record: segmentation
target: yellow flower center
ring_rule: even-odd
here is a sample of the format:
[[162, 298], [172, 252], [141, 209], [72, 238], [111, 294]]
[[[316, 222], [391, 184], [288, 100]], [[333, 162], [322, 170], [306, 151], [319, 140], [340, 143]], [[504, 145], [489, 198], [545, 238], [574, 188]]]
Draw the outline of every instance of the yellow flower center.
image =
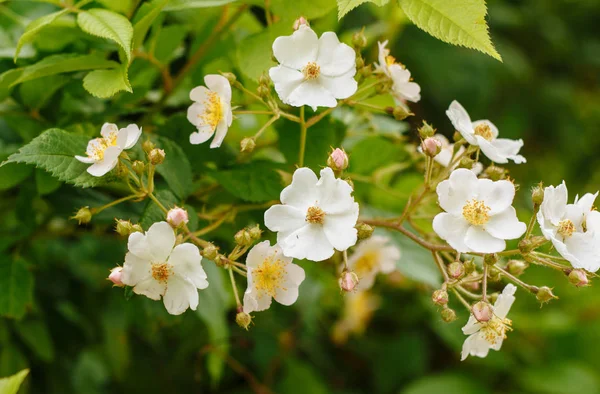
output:
[[97, 138], [89, 142], [88, 146], [86, 150], [88, 157], [96, 161], [100, 161], [103, 160], [105, 151], [108, 147], [117, 145], [118, 129], [114, 128], [116, 129], [111, 130], [107, 137], [103, 137]]
[[485, 123], [482, 123], [477, 126], [476, 126], [474, 131], [475, 135], [478, 135], [489, 141], [490, 141], [494, 138], [493, 134], [489, 125]]
[[368, 274], [374, 271], [379, 265], [379, 254], [375, 251], [371, 251], [364, 254], [356, 261], [355, 266], [355, 272], [359, 277], [363, 277]]
[[559, 222], [557, 232], [565, 238], [571, 237], [574, 231], [575, 231], [575, 227], [574, 223], [570, 220], [566, 219]]
[[313, 224], [323, 224], [325, 215], [325, 212], [320, 208], [316, 206], [312, 206], [308, 208], [308, 209], [305, 220], [310, 223]]
[[286, 290], [283, 284], [286, 273], [286, 263], [279, 259], [274, 260], [271, 256], [263, 261], [258, 267], [252, 270], [252, 273], [255, 287], [260, 295], [261, 294], [265, 293], [272, 297], [276, 296], [278, 289]]
[[305, 80], [313, 80], [319, 77], [320, 73], [320, 66], [314, 62], [310, 62], [303, 68], [302, 72], [305, 78]]
[[512, 321], [506, 318], [502, 319], [494, 315], [489, 321], [484, 323], [479, 323], [482, 325], [480, 331], [483, 335], [484, 339], [491, 345], [495, 345], [500, 339], [506, 339], [506, 331], [512, 331], [511, 324], [512, 326]]
[[470, 224], [475, 225], [482, 225], [488, 222], [490, 217], [489, 212], [491, 208], [485, 205], [484, 201], [473, 199], [466, 203], [463, 207], [463, 216]]
[[200, 120], [205, 124], [210, 126], [214, 130], [219, 122], [223, 116], [223, 110], [221, 102], [219, 95], [215, 92], [210, 91], [207, 93], [207, 97], [203, 104], [204, 104], [204, 112], [197, 115]]
[[391, 55], [387, 55], [386, 57], [385, 55], [385, 61], [387, 66], [390, 66], [396, 63], [396, 59], [392, 56]]
[[156, 263], [151, 263], [151, 269], [152, 277], [157, 281], [164, 284], [173, 273], [173, 270], [171, 265], [167, 263], [163, 262], [158, 262]]

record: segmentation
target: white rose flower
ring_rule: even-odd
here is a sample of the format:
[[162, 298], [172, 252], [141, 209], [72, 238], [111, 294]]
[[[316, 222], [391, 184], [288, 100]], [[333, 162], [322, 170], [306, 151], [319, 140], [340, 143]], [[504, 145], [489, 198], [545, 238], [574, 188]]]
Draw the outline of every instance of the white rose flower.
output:
[[593, 194], [587, 193], [582, 198], [576, 197], [574, 204], [567, 204], [568, 193], [565, 181], [557, 187], [552, 186], [546, 187], [544, 191], [544, 198], [537, 216], [542, 232], [546, 239], [551, 240], [556, 250], [576, 268], [581, 268], [591, 272], [596, 272], [600, 267], [600, 213], [592, 209], [598, 193]]
[[292, 183], [281, 192], [280, 198], [283, 205], [275, 205], [269, 208], [264, 215], [265, 225], [272, 231], [277, 232], [277, 241], [286, 256], [298, 259], [306, 259], [314, 261], [320, 261], [330, 258], [334, 253], [334, 249], [344, 251], [357, 242], [357, 231], [354, 227], [357, 221], [359, 212], [359, 205], [354, 201], [352, 188], [347, 182], [340, 179], [336, 179], [331, 168], [321, 169], [319, 181], [314, 172], [308, 168], [299, 168], [294, 173]]
[[[455, 155], [454, 154], [454, 144], [451, 144], [445, 136], [441, 134], [436, 134], [431, 137], [439, 141], [441, 144], [441, 150], [434, 158], [435, 161], [444, 167], [448, 167], [451, 163], [454, 156], [460, 156], [466, 149], [462, 146], [459, 147]], [[475, 162], [472, 167], [471, 171], [478, 175], [483, 171], [483, 166], [480, 162]], [[420, 153], [423, 153], [422, 147], [420, 146], [417, 148]], [[453, 169], [457, 167], [459, 163], [455, 163], [452, 168]]]
[[518, 153], [523, 145], [522, 139], [516, 140], [498, 138], [498, 130], [496, 126], [488, 120], [479, 120], [472, 122], [466, 110], [457, 101], [453, 101], [446, 113], [455, 128], [469, 144], [480, 147], [481, 151], [492, 161], [496, 163], [508, 163], [508, 160], [512, 160], [517, 164], [525, 163], [526, 159]]
[[248, 286], [244, 296], [244, 302], [243, 311], [248, 314], [255, 311], [262, 311], [269, 308], [273, 298], [279, 303], [288, 306], [293, 304], [298, 298], [298, 288], [305, 278], [305, 271], [299, 266], [292, 263], [292, 258], [284, 256], [279, 245], [270, 246], [270, 241], [264, 241], [254, 246], [248, 254], [246, 261]]
[[104, 123], [101, 130], [101, 138], [96, 138], [89, 141], [86, 150], [87, 157], [79, 156], [74, 156], [78, 161], [92, 165], [88, 167], [87, 172], [92, 175], [98, 177], [103, 176], [113, 169], [118, 163], [118, 158], [122, 151], [133, 147], [136, 143], [141, 135], [142, 131], [136, 124], [129, 124], [126, 128], [118, 129], [117, 125], [110, 123]]
[[393, 82], [392, 89], [392, 93], [396, 100], [402, 102], [407, 100], [416, 103], [421, 99], [420, 92], [421, 88], [417, 83], [412, 82], [411, 73], [405, 66], [396, 62], [395, 58], [389, 55], [390, 51], [386, 47], [388, 42], [387, 39], [384, 43], [378, 42], [379, 50], [378, 56], [379, 64], [375, 65], [376, 71], [385, 74]]
[[176, 238], [172, 227], [166, 222], [159, 222], [152, 225], [146, 233], [135, 232], [130, 235], [128, 241], [128, 250], [122, 272], [122, 282], [129, 286], [133, 286], [133, 291], [137, 294], [143, 295], [154, 300], [162, 299], [167, 310], [172, 315], [180, 315], [189, 308], [196, 310], [199, 301], [198, 289], [205, 289], [208, 285], [207, 276], [201, 265], [202, 258], [197, 247], [190, 243], [183, 243], [175, 246]]
[[433, 223], [433, 228], [436, 233], [456, 250], [462, 252], [494, 253], [504, 250], [506, 246], [505, 240], [519, 238], [526, 230], [526, 225], [518, 220], [515, 209], [511, 206], [515, 192], [514, 186], [510, 181], [502, 180], [494, 182], [488, 179], [478, 179], [472, 171], [465, 169], [457, 169], [451, 173], [450, 178], [437, 185], [437, 193], [440, 206], [446, 211], [435, 216]]
[[390, 244], [391, 240], [389, 237], [375, 235], [359, 243], [354, 252], [348, 261], [348, 267], [359, 277], [359, 282], [356, 289], [361, 290], [369, 289], [374, 284], [375, 278], [378, 273], [388, 274], [396, 270], [396, 264], [400, 258], [401, 254], [399, 248], [394, 245]]
[[231, 106], [232, 90], [229, 81], [224, 76], [212, 74], [204, 77], [205, 86], [200, 86], [196, 87], [190, 91], [190, 99], [195, 102], [188, 108], [187, 117], [192, 124], [197, 127], [198, 131], [190, 134], [190, 144], [202, 144], [215, 135], [210, 147], [215, 148], [220, 147], [227, 133], [228, 129], [232, 125], [233, 115]]
[[306, 24], [300, 26], [291, 36], [280, 36], [273, 42], [273, 53], [280, 65], [270, 69], [269, 74], [274, 84], [275, 89], [282, 102], [297, 107], [307, 105], [316, 111], [317, 107], [335, 107], [338, 99], [344, 99], [349, 97], [357, 91], [357, 82], [353, 79], [356, 72], [355, 51], [349, 46], [340, 42], [334, 32], [323, 33], [319, 40], [316, 33]]
[[507, 331], [511, 331], [511, 320], [507, 319], [506, 317], [515, 299], [514, 295], [516, 291], [516, 287], [512, 284], [507, 284], [503, 291], [498, 297], [493, 308], [493, 315], [489, 321], [483, 322], [478, 322], [472, 314], [467, 323], [462, 329], [463, 333], [468, 336], [463, 345], [461, 360], [465, 360], [469, 355], [483, 358], [487, 356], [490, 349], [500, 350]]

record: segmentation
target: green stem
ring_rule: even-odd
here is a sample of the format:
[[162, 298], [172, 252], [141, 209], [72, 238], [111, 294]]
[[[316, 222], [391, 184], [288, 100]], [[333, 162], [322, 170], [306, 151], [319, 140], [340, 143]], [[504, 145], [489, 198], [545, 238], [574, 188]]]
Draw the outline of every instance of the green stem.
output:
[[154, 194], [150, 192], [150, 193], [147, 194], [150, 199], [166, 214], [168, 213], [168, 209], [158, 200]]
[[455, 251], [452, 247], [448, 245], [435, 244], [427, 241], [414, 234], [405, 228], [400, 224], [391, 222], [384, 220], [371, 219], [367, 220], [359, 220], [366, 224], [388, 228], [390, 228], [400, 232], [421, 246], [432, 251]]
[[298, 167], [304, 167], [304, 161], [306, 141], [307, 129], [307, 125], [305, 121], [305, 110], [303, 105], [300, 109], [300, 145], [299, 152]]
[[239, 297], [238, 290], [236, 284], [235, 278], [233, 272], [233, 266], [230, 265], [228, 269], [229, 273], [229, 275], [232, 287], [236, 302], [236, 304], [238, 308], [242, 306], [242, 304]]
[[471, 311], [471, 307], [469, 304], [455, 288], [453, 288], [451, 289], [456, 296], [459, 300], [466, 308], [469, 312]]
[[92, 211], [93, 214], [97, 214], [108, 208], [116, 205], [129, 200], [140, 197], [138, 194], [133, 194], [116, 200], [109, 203], [103, 206], [97, 208], [93, 208]]
[[263, 132], [277, 120], [279, 119], [279, 115], [274, 115], [270, 120], [263, 125], [259, 131], [255, 134], [253, 138], [256, 140], [257, 139], [261, 136]]

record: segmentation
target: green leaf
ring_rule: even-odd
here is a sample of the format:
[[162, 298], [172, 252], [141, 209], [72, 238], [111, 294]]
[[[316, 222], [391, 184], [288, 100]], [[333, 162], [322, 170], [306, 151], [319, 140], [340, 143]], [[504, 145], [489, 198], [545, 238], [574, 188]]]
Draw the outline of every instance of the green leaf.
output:
[[164, 162], [156, 167], [156, 171], [165, 179], [170, 189], [174, 192], [176, 196], [183, 200], [186, 197], [193, 191], [192, 174], [191, 166], [187, 157], [181, 147], [170, 139], [163, 137], [159, 137], [156, 141], [158, 147], [165, 151], [165, 158]]
[[364, 3], [370, 2], [375, 4], [378, 6], [382, 6], [388, 3], [389, 0], [337, 0], [338, 10], [338, 20], [340, 19], [353, 9]]
[[23, 34], [18, 41], [14, 57], [14, 62], [16, 62], [19, 54], [24, 44], [31, 42], [38, 33], [45, 27], [53, 23], [57, 19], [61, 16], [69, 12], [69, 9], [65, 8], [65, 9], [46, 15], [34, 20], [27, 25]]
[[336, 0], [296, 0], [292, 1], [286, 0], [271, 0], [271, 12], [285, 20], [292, 21], [301, 16], [303, 16], [309, 20], [323, 17], [336, 7]]
[[[166, 215], [155, 202], [150, 199], [149, 198], [147, 204], [140, 218], [139, 224], [146, 230], [154, 223], [166, 220]], [[170, 209], [179, 202], [176, 196], [169, 190], [160, 190], [154, 194], [166, 209]]]
[[143, 42], [148, 31], [152, 24], [169, 1], [170, 0], [159, 0], [144, 4], [147, 8], [151, 8], [145, 15], [134, 24], [133, 29], [133, 50], [141, 46]]
[[26, 369], [21, 371], [14, 375], [4, 378], [0, 379], [0, 394], [17, 394], [22, 383], [28, 374], [30, 369]]
[[25, 314], [27, 306], [31, 304], [33, 297], [33, 276], [29, 271], [24, 260], [19, 258], [13, 259], [7, 256], [0, 256], [0, 290], [0, 315], [18, 319], [22, 318]]
[[125, 17], [115, 12], [103, 9], [96, 8], [85, 11], [79, 13], [77, 19], [78, 24], [82, 30], [92, 35], [111, 40], [118, 44], [122, 48], [125, 53], [128, 63], [131, 61], [131, 49], [133, 34], [133, 28], [129, 20]]
[[489, 55], [502, 62], [501, 56], [494, 47], [490, 38], [488, 26], [485, 19], [487, 12], [485, 0], [457, 0], [453, 1], [443, 0], [397, 0], [408, 18], [420, 28], [438, 39], [448, 43], [478, 50]]
[[82, 163], [75, 159], [74, 155], [84, 155], [88, 141], [88, 137], [72, 134], [60, 129], [49, 129], [41, 134], [8, 158], [0, 167], [0, 169], [9, 163], [21, 163], [32, 164], [49, 172], [55, 177], [62, 181], [84, 188], [98, 185], [107, 181], [102, 177], [94, 177], [86, 172], [89, 164]]
[[15, 325], [16, 331], [25, 344], [44, 362], [51, 362], [54, 358], [54, 345], [50, 334], [46, 325], [42, 319], [26, 319], [19, 322]]
[[121, 91], [132, 93], [133, 91], [128, 79], [126, 67], [120, 67], [120, 68], [108, 70], [96, 70], [91, 72], [86, 75], [83, 81], [83, 85], [86, 90], [95, 97], [104, 98], [109, 98]]
[[5, 166], [0, 166], [0, 191], [9, 189], [21, 183], [31, 175], [33, 169], [29, 166], [21, 164], [12, 163]]
[[51, 174], [43, 170], [36, 169], [35, 173], [35, 177], [36, 187], [39, 195], [46, 195], [52, 193], [60, 187], [62, 183], [51, 175]]
[[351, 151], [350, 171], [357, 174], [370, 175], [379, 168], [397, 161], [401, 157], [402, 151], [401, 147], [382, 137], [375, 136], [373, 137], [368, 137], [358, 142]]
[[28, 108], [35, 109], [41, 109], [47, 105], [54, 94], [65, 85], [69, 82], [69, 78], [63, 75], [51, 75], [22, 83], [19, 87], [19, 91], [22, 101]]
[[454, 374], [443, 374], [445, 375], [427, 376], [410, 385], [399, 393], [402, 394], [436, 394], [440, 393], [449, 394], [487, 394], [491, 392], [484, 386], [471, 377]]
[[171, 0], [168, 5], [165, 9], [165, 11], [177, 11], [189, 9], [198, 8], [216, 7], [224, 5], [235, 2], [237, 0]]
[[245, 201], [254, 202], [264, 202], [274, 200], [278, 200], [281, 191], [283, 187], [281, 177], [277, 171], [273, 163], [265, 162], [255, 162], [228, 170], [212, 172], [211, 176], [217, 180], [226, 190], [235, 196]]

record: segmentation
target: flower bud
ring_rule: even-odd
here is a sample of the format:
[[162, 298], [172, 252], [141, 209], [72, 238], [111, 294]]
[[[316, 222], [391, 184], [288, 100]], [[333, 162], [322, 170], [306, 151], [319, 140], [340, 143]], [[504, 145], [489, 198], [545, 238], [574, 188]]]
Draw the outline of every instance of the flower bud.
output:
[[484, 174], [488, 176], [487, 177], [493, 181], [496, 181], [505, 179], [507, 175], [508, 171], [504, 168], [498, 166], [492, 165], [485, 169]]
[[410, 116], [415, 115], [406, 106], [402, 105], [397, 105], [397, 106], [393, 108], [392, 114], [396, 120], [400, 121], [405, 119]]
[[440, 153], [442, 146], [441, 142], [437, 139], [432, 137], [428, 137], [421, 142], [421, 148], [424, 154], [425, 154], [430, 157], [434, 157], [438, 155]]
[[462, 157], [458, 165], [458, 168], [461, 168], [472, 169], [475, 162], [472, 158], [468, 157]]
[[423, 121], [423, 125], [419, 128], [418, 129], [419, 136], [424, 140], [434, 135], [436, 131], [432, 126], [425, 121]]
[[119, 161], [115, 169], [115, 176], [120, 179], [125, 178], [129, 175], [129, 170], [127, 166], [120, 161]]
[[90, 222], [92, 217], [92, 213], [88, 206], [79, 209], [75, 215], [70, 218], [77, 220], [79, 224], [86, 224]]
[[218, 256], [218, 249], [214, 244], [210, 244], [204, 248], [203, 249], [201, 253], [203, 257], [204, 257], [215, 262]]
[[[373, 71], [371, 65], [366, 65], [362, 67], [359, 70], [360, 75], [364, 78], [367, 78], [371, 76]], [[393, 111], [392, 112], [393, 114]]]
[[339, 279], [339, 284], [342, 291], [349, 292], [353, 291], [359, 283], [359, 279], [357, 275], [352, 271], [344, 270], [341, 275]]
[[502, 273], [494, 266], [490, 266], [489, 270], [488, 271], [488, 280], [491, 282], [498, 282], [500, 281], [502, 277]]
[[349, 160], [347, 155], [343, 149], [335, 148], [330, 154], [327, 160], [327, 165], [331, 168], [336, 172], [344, 171], [349, 165]]
[[452, 262], [454, 263], [449, 264], [447, 269], [448, 273], [449, 276], [455, 279], [459, 279], [465, 275], [465, 269], [464, 265], [460, 262], [458, 261]]
[[245, 137], [240, 143], [240, 151], [244, 153], [248, 153], [252, 152], [255, 148], [256, 144], [254, 138], [252, 137]]
[[484, 255], [484, 264], [490, 265], [494, 265], [498, 260], [498, 255], [495, 253], [491, 253], [493, 254], [488, 254]]
[[547, 241], [544, 236], [533, 236], [535, 237], [526, 238], [520, 241], [518, 245], [520, 252], [524, 255], [528, 254], [530, 252], [543, 244]]
[[261, 237], [263, 232], [258, 224], [257, 224], [254, 226], [249, 228], [248, 231], [249, 234], [251, 238], [255, 241], [259, 240]]
[[234, 240], [238, 246], [248, 246], [252, 244], [253, 243], [253, 239], [248, 230], [246, 229], [242, 229], [237, 232], [234, 237]]
[[357, 230], [358, 235], [357, 233], [358, 240], [362, 240], [370, 238], [373, 233], [374, 229], [373, 227], [367, 224], [360, 222], [362, 223], [358, 223], [355, 227]]
[[182, 208], [176, 206], [169, 210], [167, 214], [167, 222], [174, 228], [178, 228], [182, 227], [189, 222], [188, 214], [186, 210]]
[[300, 17], [294, 21], [293, 25], [293, 29], [296, 30], [297, 30], [301, 27], [299, 26], [305, 25], [309, 26], [309, 23], [305, 17], [302, 16]]
[[443, 321], [447, 323], [451, 323], [457, 319], [456, 313], [453, 309], [446, 307], [441, 311], [441, 316]]
[[[128, 236], [132, 233], [138, 231], [131, 222], [127, 220], [115, 219], [116, 223], [115, 231], [120, 235], [123, 236]], [[141, 231], [141, 225], [140, 227], [140, 233]], [[135, 225], [138, 226], [140, 225]]]
[[134, 172], [138, 175], [140, 175], [144, 173], [145, 171], [145, 165], [142, 161], [138, 160], [137, 160], [132, 163], [132, 168]]
[[107, 279], [111, 281], [113, 284], [113, 286], [121, 287], [125, 287], [122, 281], [122, 267], [116, 267], [112, 269], [111, 269], [109, 275]]
[[552, 293], [552, 289], [546, 286], [543, 286], [538, 289], [537, 290], [536, 296], [537, 300], [541, 302], [542, 304], [550, 302], [553, 299], [557, 299], [559, 298]]
[[539, 206], [543, 202], [544, 196], [544, 190], [543, 185], [540, 181], [540, 184], [539, 184], [532, 189], [532, 201], [535, 206]]
[[463, 138], [461, 134], [459, 133], [461, 132], [455, 131], [453, 135], [453, 140], [454, 142], [458, 142], [462, 140]]
[[148, 153], [154, 149], [155, 149], [155, 145], [152, 141], [148, 140], [146, 140], [142, 145], [143, 150], [148, 154]]
[[236, 316], [235, 320], [239, 327], [244, 328], [242, 329], [248, 330], [249, 325], [252, 323], [252, 317], [248, 314], [242, 311], [241, 311], [236, 314]]
[[528, 266], [529, 265], [525, 262], [520, 260], [510, 260], [507, 264], [506, 269], [509, 273], [515, 276], [519, 276], [525, 271]]
[[570, 283], [577, 287], [583, 287], [588, 285], [589, 281], [587, 275], [584, 270], [580, 269], [574, 269], [569, 273], [568, 278]]
[[474, 261], [474, 258], [473, 258], [469, 260], [466, 260], [463, 264], [465, 271], [465, 275], [469, 275], [474, 272], [476, 271], [477, 267]]
[[490, 320], [493, 316], [493, 310], [492, 306], [488, 303], [484, 301], [480, 301], [472, 306], [471, 310], [476, 320], [480, 322], [486, 322]]
[[449, 297], [447, 291], [442, 289], [437, 289], [439, 290], [435, 290], [432, 294], [432, 300], [434, 304], [442, 306], [447, 304], [449, 300]]
[[364, 28], [359, 31], [354, 33], [352, 37], [352, 43], [354, 47], [359, 49], [367, 46], [367, 39], [364, 33]]
[[151, 164], [154, 165], [159, 165], [163, 163], [165, 159], [165, 154], [164, 150], [155, 148], [151, 150], [148, 154], [148, 158]]
[[356, 63], [356, 69], [359, 70], [363, 67], [364, 67], [365, 63], [363, 58], [361, 57], [363, 56], [358, 55], [356, 58], [355, 65]]
[[257, 89], [257, 95], [264, 99], [268, 97], [270, 95], [270, 91], [269, 87], [263, 85], [259, 85]]
[[221, 73], [223, 77], [224, 77], [228, 80], [230, 84], [234, 84], [235, 83], [237, 79], [235, 75], [236, 74], [234, 74], [230, 72], [225, 72]]

